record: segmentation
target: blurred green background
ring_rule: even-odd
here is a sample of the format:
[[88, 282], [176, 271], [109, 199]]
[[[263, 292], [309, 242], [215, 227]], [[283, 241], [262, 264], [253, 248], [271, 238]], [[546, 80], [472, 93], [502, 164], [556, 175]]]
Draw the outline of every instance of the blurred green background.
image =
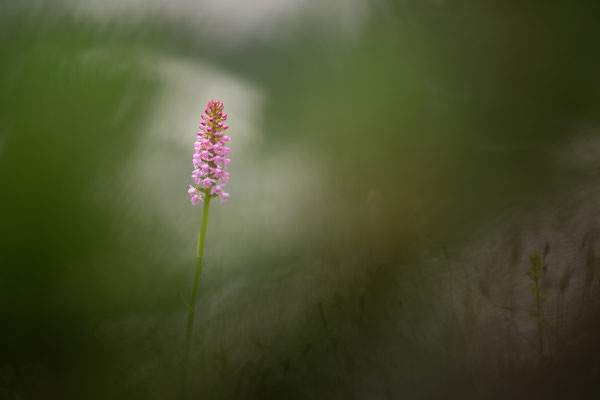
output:
[[[181, 352], [201, 209], [192, 207], [187, 194], [196, 128], [207, 100], [223, 100], [231, 128], [230, 202], [211, 208], [186, 399], [372, 399], [593, 398], [600, 395], [600, 248], [600, 53], [599, 6], [594, 2], [411, 1], [301, 0], [251, 2], [245, 1], [0, 1], [0, 399], [180, 399]], [[547, 272], [541, 282], [544, 354], [537, 353], [536, 301], [529, 289], [529, 253], [547, 248]]]

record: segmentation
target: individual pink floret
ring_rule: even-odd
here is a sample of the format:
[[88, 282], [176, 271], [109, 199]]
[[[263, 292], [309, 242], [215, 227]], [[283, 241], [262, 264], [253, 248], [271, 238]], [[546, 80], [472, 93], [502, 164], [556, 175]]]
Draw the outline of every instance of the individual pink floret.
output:
[[200, 172], [202, 176], [209, 174], [210, 168], [209, 164], [205, 163], [200, 166]]
[[224, 185], [216, 185], [211, 188], [210, 194], [213, 195], [222, 195], [223, 193], [223, 191]]
[[216, 180], [211, 178], [207, 177], [200, 182], [205, 185], [206, 188], [208, 188], [212, 185], [216, 183]]
[[202, 180], [202, 176], [200, 171], [199, 169], [195, 169], [192, 174], [192, 177], [196, 185], [199, 185]]
[[188, 191], [188, 193], [191, 198], [191, 202], [194, 206], [198, 204], [198, 202], [203, 202], [203, 199], [197, 191], [197, 189], [191, 185]]
[[203, 160], [208, 160], [212, 158], [213, 156], [213, 155], [210, 151], [206, 150], [204, 150], [200, 152], [200, 155]]
[[224, 169], [218, 167], [213, 169], [212, 168], [212, 172], [216, 178], [221, 179], [224, 175], [226, 173]]

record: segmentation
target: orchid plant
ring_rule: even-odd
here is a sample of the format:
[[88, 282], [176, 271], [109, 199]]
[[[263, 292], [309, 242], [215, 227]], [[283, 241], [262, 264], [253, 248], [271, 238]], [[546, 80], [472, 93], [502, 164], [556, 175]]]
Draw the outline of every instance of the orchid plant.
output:
[[194, 184], [189, 186], [188, 193], [194, 206], [201, 202], [203, 203], [203, 212], [201, 228], [198, 238], [196, 265], [190, 300], [188, 306], [188, 313], [184, 353], [184, 369], [186, 368], [193, 331], [195, 312], [195, 306], [200, 278], [204, 265], [204, 250], [210, 202], [212, 198], [219, 197], [221, 203], [226, 202], [230, 195], [223, 190], [230, 175], [226, 171], [230, 163], [228, 156], [230, 149], [225, 145], [230, 141], [230, 137], [223, 134], [229, 127], [223, 123], [227, 120], [227, 114], [223, 114], [223, 102], [211, 100], [206, 107], [205, 112], [201, 117], [203, 121], [199, 125], [200, 130], [197, 134], [197, 138], [194, 145], [195, 151], [193, 157], [194, 170], [192, 176]]

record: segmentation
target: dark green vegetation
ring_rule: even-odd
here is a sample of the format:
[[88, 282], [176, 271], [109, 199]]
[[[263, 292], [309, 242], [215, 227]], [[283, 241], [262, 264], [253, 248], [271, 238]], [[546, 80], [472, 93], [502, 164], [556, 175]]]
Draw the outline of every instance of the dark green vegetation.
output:
[[[239, 399], [532, 398], [594, 398], [600, 377], [599, 272], [600, 154], [600, 36], [597, 5], [538, 6], [470, 1], [412, 2], [369, 8], [372, 16], [352, 34], [341, 33], [315, 17], [279, 26], [269, 35], [223, 44], [171, 16], [145, 14], [144, 18], [89, 19], [59, 7], [14, 10], [4, 2], [0, 21], [0, 399], [176, 399], [186, 308], [181, 296], [190, 290], [201, 211], [187, 199], [194, 129], [160, 110], [183, 108], [189, 99], [166, 96], [173, 84], [161, 71], [162, 60], [185, 62], [198, 75], [206, 74], [203, 65], [250, 86], [264, 102], [234, 106], [236, 98], [223, 88], [225, 106], [231, 117], [231, 201], [211, 211], [190, 368], [189, 398]], [[539, 310], [529, 290], [530, 253], [548, 244], [544, 276], [537, 281], [546, 299]], [[205, 102], [221, 93], [203, 93], [198, 86], [198, 119]]]

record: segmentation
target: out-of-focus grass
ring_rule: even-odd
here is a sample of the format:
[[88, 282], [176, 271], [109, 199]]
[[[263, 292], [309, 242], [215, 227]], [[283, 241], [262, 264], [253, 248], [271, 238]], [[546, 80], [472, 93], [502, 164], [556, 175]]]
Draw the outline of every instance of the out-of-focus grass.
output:
[[[117, 223], [127, 225], [131, 222], [119, 219], [118, 210], [105, 200], [117, 196], [110, 183], [119, 178], [121, 167], [140, 140], [139, 127], [157, 89], [157, 84], [142, 64], [135, 38], [131, 33], [105, 35], [106, 30], [50, 13], [36, 16], [20, 15], [2, 22], [0, 41], [3, 61], [0, 65], [0, 142], [0, 178], [4, 192], [1, 198], [2, 283], [0, 307], [2, 318], [2, 360], [9, 366], [21, 367], [19, 374], [29, 375], [23, 368], [39, 368], [47, 374], [48, 382], [19, 383], [20, 389], [34, 397], [42, 395], [41, 391], [75, 391], [86, 383], [75, 379], [66, 386], [61, 374], [81, 372], [98, 367], [87, 356], [86, 331], [94, 316], [115, 307], [115, 295], [119, 298], [118, 289], [109, 284], [111, 275], [120, 274], [123, 281], [134, 287], [131, 276], [122, 269], [134, 260], [126, 255], [115, 265], [103, 265], [98, 261], [104, 253], [116, 251], [113, 237]], [[105, 187], [99, 187], [98, 182], [106, 182]]]

